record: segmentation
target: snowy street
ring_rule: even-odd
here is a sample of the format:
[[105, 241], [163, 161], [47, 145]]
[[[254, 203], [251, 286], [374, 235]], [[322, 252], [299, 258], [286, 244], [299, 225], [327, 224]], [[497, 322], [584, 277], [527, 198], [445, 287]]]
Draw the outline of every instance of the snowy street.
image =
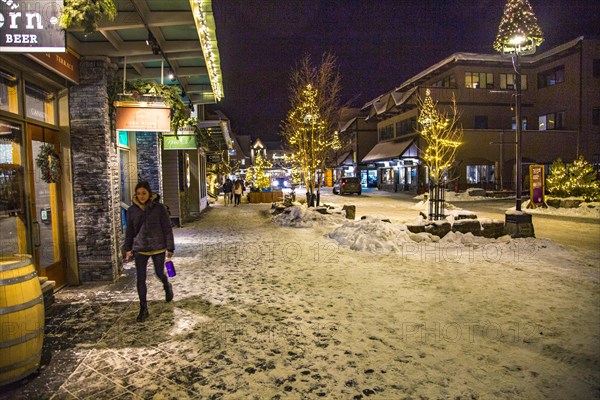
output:
[[[282, 220], [273, 223], [269, 204], [211, 205], [197, 221], [175, 231], [177, 277], [171, 278], [176, 298], [167, 304], [159, 281], [148, 272], [149, 320], [135, 323], [138, 307], [133, 263], [127, 265], [125, 276], [114, 284], [89, 284], [60, 291], [48, 317], [41, 374], [18, 387], [9, 387], [0, 397], [4, 399], [318, 399], [591, 399], [600, 397], [600, 255], [593, 243], [600, 244], [598, 221], [592, 218], [583, 233], [591, 238], [576, 249], [542, 235], [546, 227], [536, 230], [537, 239], [481, 239], [456, 235], [442, 241], [405, 234], [399, 222], [417, 218], [416, 200], [398, 195], [335, 196], [325, 191], [322, 201], [357, 205], [357, 222], [334, 216], [315, 217], [304, 227], [293, 227]], [[389, 217], [391, 224], [376, 219], [358, 220], [363, 215]]]

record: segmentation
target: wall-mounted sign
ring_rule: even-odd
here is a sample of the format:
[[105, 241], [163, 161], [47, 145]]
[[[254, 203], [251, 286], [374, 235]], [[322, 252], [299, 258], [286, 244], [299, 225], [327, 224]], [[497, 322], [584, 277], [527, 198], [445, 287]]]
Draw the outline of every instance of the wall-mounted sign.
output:
[[171, 121], [170, 114], [170, 109], [166, 108], [156, 108], [120, 107], [116, 109], [116, 129], [119, 130], [149, 132], [170, 132], [170, 125]]
[[171, 135], [163, 135], [163, 150], [197, 150], [196, 135], [177, 135], [179, 136]]
[[528, 208], [536, 208], [538, 207], [547, 208], [545, 201], [545, 182], [544, 165], [529, 165], [530, 179], [530, 202]]
[[66, 33], [59, 25], [59, 19], [63, 4], [63, 0], [38, 0], [34, 1], [16, 0], [1, 0], [0, 5], [0, 52], [17, 52], [22, 53], [45, 52], [66, 52]]
[[222, 154], [220, 153], [209, 153], [206, 156], [208, 164], [209, 163], [216, 164], [222, 162]]
[[30, 58], [63, 77], [71, 81], [71, 82], [79, 84], [79, 64], [80, 66], [79, 58], [70, 52], [68, 51], [64, 53], [54, 53], [32, 54], [28, 55]]

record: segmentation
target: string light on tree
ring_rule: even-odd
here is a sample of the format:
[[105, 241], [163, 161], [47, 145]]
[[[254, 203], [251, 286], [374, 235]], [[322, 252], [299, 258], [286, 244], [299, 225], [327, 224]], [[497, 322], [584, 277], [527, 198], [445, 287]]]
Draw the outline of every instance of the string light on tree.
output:
[[[335, 57], [329, 53], [324, 53], [320, 66], [314, 67], [310, 62], [310, 58], [306, 55], [292, 75], [292, 83], [290, 89], [290, 98], [291, 108], [286, 119], [283, 124], [281, 133], [293, 154], [293, 167], [300, 171], [307, 189], [307, 202], [311, 206], [316, 198], [317, 205], [319, 201], [319, 192], [325, 170], [328, 153], [341, 147], [338, 135], [335, 129], [339, 107], [340, 78], [335, 69]], [[315, 188], [317, 192], [315, 197]]]
[[426, 166], [428, 166], [430, 177], [435, 184], [439, 184], [447, 169], [451, 167], [454, 162], [457, 149], [461, 144], [463, 133], [462, 128], [458, 126], [458, 113], [455, 101], [453, 98], [452, 117], [437, 110], [437, 103], [433, 101], [430, 90], [427, 88], [425, 97], [419, 104], [419, 114], [418, 123], [420, 128], [419, 133], [425, 142], [426, 147], [423, 151], [422, 158]]
[[522, 53], [534, 50], [538, 46], [542, 43], [544, 39], [543, 34], [530, 4], [528, 0], [509, 0], [505, 6], [503, 16], [499, 26], [497, 35], [493, 45], [494, 49], [505, 54], [514, 52], [516, 50]]

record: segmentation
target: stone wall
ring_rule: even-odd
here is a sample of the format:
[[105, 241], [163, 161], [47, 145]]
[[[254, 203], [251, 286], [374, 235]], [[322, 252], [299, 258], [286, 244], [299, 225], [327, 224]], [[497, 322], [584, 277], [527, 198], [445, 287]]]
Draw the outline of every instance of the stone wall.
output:
[[162, 196], [163, 191], [161, 174], [162, 176], [161, 147], [158, 133], [152, 132], [136, 132], [137, 160], [138, 176], [139, 180], [145, 180], [149, 182], [152, 190]]
[[70, 110], [73, 189], [75, 221], [79, 275], [81, 281], [114, 280], [120, 275], [122, 261], [122, 240], [119, 195], [119, 165], [113, 117], [110, 113], [107, 85], [112, 83], [117, 68], [106, 57], [82, 57], [80, 65], [80, 84], [71, 88], [69, 102]]

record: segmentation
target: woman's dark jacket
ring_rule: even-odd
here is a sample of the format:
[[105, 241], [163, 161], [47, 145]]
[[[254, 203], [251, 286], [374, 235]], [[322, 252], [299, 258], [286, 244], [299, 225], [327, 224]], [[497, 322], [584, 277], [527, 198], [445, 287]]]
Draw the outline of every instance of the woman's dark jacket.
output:
[[133, 204], [127, 211], [126, 228], [125, 251], [146, 252], [156, 251], [165, 249], [171, 252], [175, 251], [174, 239], [169, 215], [166, 209], [162, 204], [158, 202], [159, 198], [158, 194], [153, 194], [151, 199], [147, 202], [145, 207], [141, 207], [141, 205], [135, 197], [133, 200]]
[[231, 181], [227, 181], [223, 184], [222, 188], [224, 193], [231, 193], [233, 188], [233, 184]]

